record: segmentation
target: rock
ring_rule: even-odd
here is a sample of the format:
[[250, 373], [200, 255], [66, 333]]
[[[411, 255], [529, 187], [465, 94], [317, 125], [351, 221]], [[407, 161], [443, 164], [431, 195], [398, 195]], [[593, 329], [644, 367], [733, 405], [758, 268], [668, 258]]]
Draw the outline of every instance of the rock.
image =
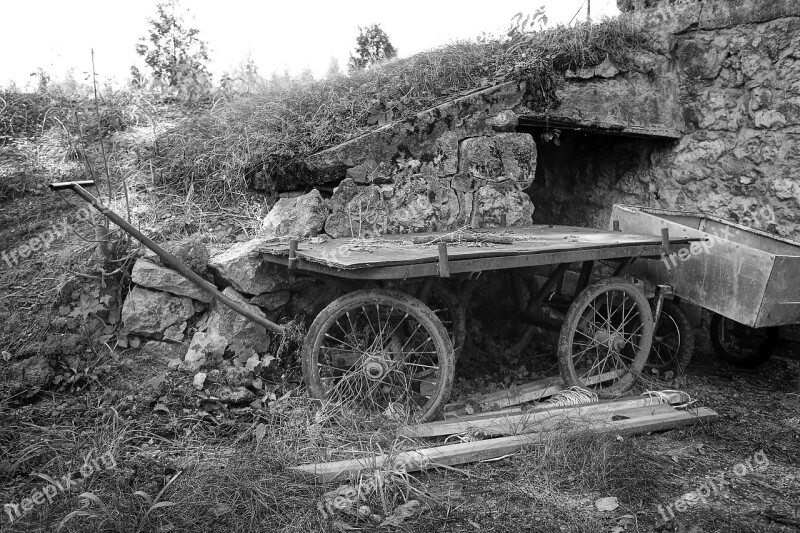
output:
[[259, 232], [259, 236], [270, 237], [290, 236], [298, 239], [314, 236], [322, 231], [328, 214], [328, 208], [318, 190], [314, 189], [307, 194], [296, 198], [283, 198], [279, 200], [263, 220]]
[[608, 56], [601, 64], [594, 67], [588, 67], [582, 68], [577, 71], [567, 70], [565, 77], [568, 79], [578, 78], [576, 79], [588, 79], [596, 77], [605, 78], [612, 78], [620, 72]]
[[136, 285], [130, 292], [123, 306], [122, 319], [125, 328], [130, 335], [138, 335], [149, 337], [160, 335], [169, 327], [186, 321], [194, 315], [194, 309], [191, 298], [174, 296], [164, 292], [150, 290]]
[[160, 359], [166, 362], [178, 358], [182, 358], [188, 349], [188, 344], [178, 344], [170, 342], [162, 342], [154, 340], [149, 340], [141, 348], [140, 353], [143, 357]]
[[137, 284], [144, 287], [170, 293], [174, 295], [187, 297], [204, 302], [210, 302], [212, 298], [211, 295], [175, 271], [155, 264], [145, 259], [138, 259], [133, 267], [132, 276], [132, 281]]
[[512, 131], [517, 127], [519, 121], [517, 114], [510, 110], [506, 110], [490, 118], [487, 122], [487, 124], [497, 131], [501, 131], [505, 132]]
[[236, 404], [249, 403], [255, 399], [255, 394], [248, 389], [242, 386], [234, 388], [223, 385], [219, 385], [210, 391], [210, 394], [223, 402]]
[[213, 332], [197, 332], [193, 336], [181, 367], [188, 372], [197, 372], [210, 358], [213, 364], [217, 361], [221, 360], [228, 344], [228, 339], [220, 335]]
[[473, 215], [473, 226], [478, 227], [496, 227], [501, 225], [503, 215], [505, 215], [506, 226], [531, 226], [534, 207], [529, 196], [524, 192], [513, 186], [486, 185], [478, 190], [475, 196], [475, 205]]
[[[181, 262], [192, 270], [201, 275], [207, 273], [207, 267], [210, 257], [208, 248], [199, 237], [191, 237], [179, 241], [163, 244], [162, 248], [178, 258]], [[144, 258], [154, 264], [164, 267], [166, 267], [161, 260], [152, 250], [146, 249], [144, 253]]]
[[231, 387], [239, 387], [251, 383], [252, 379], [252, 372], [243, 367], [230, 366], [224, 370], [224, 383]]
[[514, 181], [519, 183], [522, 188], [528, 187], [533, 182], [536, 163], [536, 149], [532, 136], [528, 134], [506, 133], [501, 133], [491, 136], [476, 137], [464, 140], [461, 144], [461, 153], [459, 161], [459, 173], [467, 174], [476, 179], [489, 182]]
[[56, 373], [42, 354], [11, 363], [5, 370], [0, 371], [2, 378], [0, 382], [0, 389], [4, 394], [13, 395], [21, 393], [29, 394], [34, 394], [40, 390], [51, 385]]
[[331, 213], [327, 218], [325, 224], [325, 232], [332, 237], [366, 237], [383, 234], [388, 220], [388, 213], [380, 186], [375, 185], [359, 186], [352, 178], [346, 178], [336, 188], [330, 201], [331, 205]]
[[162, 339], [167, 341], [171, 341], [177, 343], [183, 342], [185, 335], [184, 336], [187, 326], [187, 322], [183, 322], [169, 328], [164, 331]]
[[198, 372], [193, 379], [193, 387], [197, 390], [202, 390], [204, 386], [206, 380], [207, 374], [202, 372]]
[[[229, 342], [240, 341], [246, 346], [262, 353], [269, 349], [270, 339], [265, 328], [254, 323], [248, 319], [216, 301], [211, 303], [206, 329], [208, 333], [215, 334], [225, 337]], [[223, 291], [224, 295], [234, 300], [262, 317], [267, 317], [260, 308], [251, 304], [239, 293], [230, 287]]]
[[209, 266], [213, 272], [239, 292], [251, 295], [255, 295], [287, 289], [290, 285], [288, 271], [283, 267], [269, 263], [261, 259], [257, 249], [270, 239], [259, 238], [233, 245], [226, 251], [211, 258]]
[[250, 303], [264, 309], [271, 311], [277, 310], [286, 304], [291, 299], [291, 294], [289, 290], [282, 290], [279, 291], [261, 294], [250, 299]]

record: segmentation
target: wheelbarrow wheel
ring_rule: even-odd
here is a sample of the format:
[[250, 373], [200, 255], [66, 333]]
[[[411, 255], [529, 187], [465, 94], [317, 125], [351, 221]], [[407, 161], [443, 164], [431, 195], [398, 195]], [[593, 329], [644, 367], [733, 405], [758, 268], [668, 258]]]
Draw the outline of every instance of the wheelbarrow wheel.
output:
[[686, 315], [677, 303], [669, 301], [664, 301], [659, 321], [656, 325], [649, 357], [645, 366], [645, 371], [662, 374], [669, 371], [676, 373], [682, 373], [691, 360], [694, 348], [694, 339], [693, 328]]
[[778, 343], [778, 328], [774, 327], [764, 328], [753, 328], [737, 322], [718, 314], [713, 314], [710, 326], [710, 334], [712, 345], [717, 356], [732, 365], [742, 368], [754, 368], [764, 363], [770, 358]]
[[327, 306], [314, 320], [307, 334], [301, 355], [304, 379], [311, 396], [325, 402], [339, 404], [348, 412], [360, 412], [369, 417], [382, 416], [401, 422], [434, 420], [448, 399], [452, 388], [455, 364], [452, 344], [442, 323], [428, 307], [419, 300], [401, 292], [385, 290], [361, 290], [342, 296]]
[[628, 389], [643, 369], [650, 353], [654, 327], [651, 308], [643, 291], [623, 278], [610, 278], [585, 288], [570, 306], [560, 333], [558, 349], [559, 364], [562, 378], [567, 386], [575, 386], [593, 390], [602, 398], [616, 397]]

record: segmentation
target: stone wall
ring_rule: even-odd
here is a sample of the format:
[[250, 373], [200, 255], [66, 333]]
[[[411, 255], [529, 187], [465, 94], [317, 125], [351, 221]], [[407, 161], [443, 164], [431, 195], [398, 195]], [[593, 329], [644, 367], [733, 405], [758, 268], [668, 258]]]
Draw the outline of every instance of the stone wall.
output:
[[654, 34], [657, 51], [670, 62], [665, 74], [678, 81], [678, 99], [683, 115], [685, 135], [676, 142], [568, 135], [560, 150], [539, 141], [539, 171], [531, 192], [537, 199], [536, 221], [555, 223], [574, 222], [605, 227], [612, 202], [636, 203], [660, 207], [702, 211], [800, 240], [800, 75], [800, 1], [732, 0], [673, 2], [665, 0], [618, 0], [624, 15]]

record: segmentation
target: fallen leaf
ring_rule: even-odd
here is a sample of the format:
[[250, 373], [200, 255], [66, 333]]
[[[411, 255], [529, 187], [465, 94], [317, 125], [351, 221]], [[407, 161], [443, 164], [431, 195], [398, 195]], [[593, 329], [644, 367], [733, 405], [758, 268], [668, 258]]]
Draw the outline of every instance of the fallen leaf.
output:
[[263, 423], [259, 423], [256, 428], [255, 433], [256, 439], [259, 444], [263, 439], [266, 433], [266, 425]]
[[10, 352], [6, 351], [2, 351], [2, 356], [3, 360], [7, 362], [8, 361], [10, 360], [12, 356]]
[[595, 505], [598, 510], [606, 512], [615, 510], [620, 506], [616, 497], [605, 497], [599, 499], [595, 501]]
[[154, 388], [159, 388], [162, 383], [166, 380], [166, 374], [162, 374], [153, 378], [152, 378], [145, 383], [145, 385]]
[[208, 513], [214, 515], [212, 516], [218, 517], [228, 513], [232, 510], [230, 505], [223, 503], [218, 503], [207, 509]]

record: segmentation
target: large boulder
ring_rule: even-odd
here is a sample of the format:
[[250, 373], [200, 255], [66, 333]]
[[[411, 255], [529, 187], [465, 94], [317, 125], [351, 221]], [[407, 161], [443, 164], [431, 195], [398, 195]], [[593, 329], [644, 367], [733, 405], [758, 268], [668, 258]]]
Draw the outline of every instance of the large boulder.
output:
[[318, 190], [314, 190], [302, 196], [291, 198], [281, 198], [263, 219], [259, 235], [266, 237], [276, 237], [289, 236], [297, 238], [304, 238], [314, 236], [322, 231], [328, 214], [328, 208], [325, 201], [321, 196]]
[[330, 201], [331, 205], [331, 212], [325, 223], [325, 232], [334, 238], [347, 237], [368, 237], [382, 233], [388, 218], [388, 213], [384, 198], [384, 192], [380, 186], [376, 185], [359, 186], [352, 178], [346, 178], [336, 188]]
[[194, 306], [191, 299], [187, 297], [175, 296], [164, 292], [151, 290], [137, 285], [132, 289], [124, 303], [122, 314], [122, 318], [126, 331], [131, 335], [138, 335], [146, 337], [160, 336], [170, 327], [186, 321], [194, 315]]
[[211, 258], [209, 266], [215, 274], [239, 292], [251, 295], [257, 295], [267, 292], [273, 292], [288, 289], [290, 285], [288, 271], [283, 267], [266, 262], [261, 257], [258, 251], [268, 239], [259, 238], [233, 245], [226, 251]]
[[[270, 345], [270, 338], [267, 334], [266, 328], [258, 325], [224, 305], [215, 300], [211, 304], [205, 331], [227, 338], [229, 343], [239, 340], [245, 346], [253, 349], [258, 352], [266, 352]], [[260, 316], [267, 318], [260, 308], [251, 304], [239, 293], [229, 286], [224, 290], [223, 294]]]
[[475, 179], [490, 182], [512, 181], [517, 183], [523, 188], [529, 187], [534, 178], [537, 152], [532, 136], [528, 134], [514, 133], [499, 133], [489, 136], [482, 136], [470, 138], [462, 141], [459, 162], [459, 173], [467, 174]]
[[162, 291], [170, 293], [174, 295], [187, 297], [204, 302], [210, 302], [212, 299], [211, 295], [175, 271], [155, 264], [145, 259], [138, 259], [134, 265], [132, 273], [132, 281], [138, 285], [148, 288]]

